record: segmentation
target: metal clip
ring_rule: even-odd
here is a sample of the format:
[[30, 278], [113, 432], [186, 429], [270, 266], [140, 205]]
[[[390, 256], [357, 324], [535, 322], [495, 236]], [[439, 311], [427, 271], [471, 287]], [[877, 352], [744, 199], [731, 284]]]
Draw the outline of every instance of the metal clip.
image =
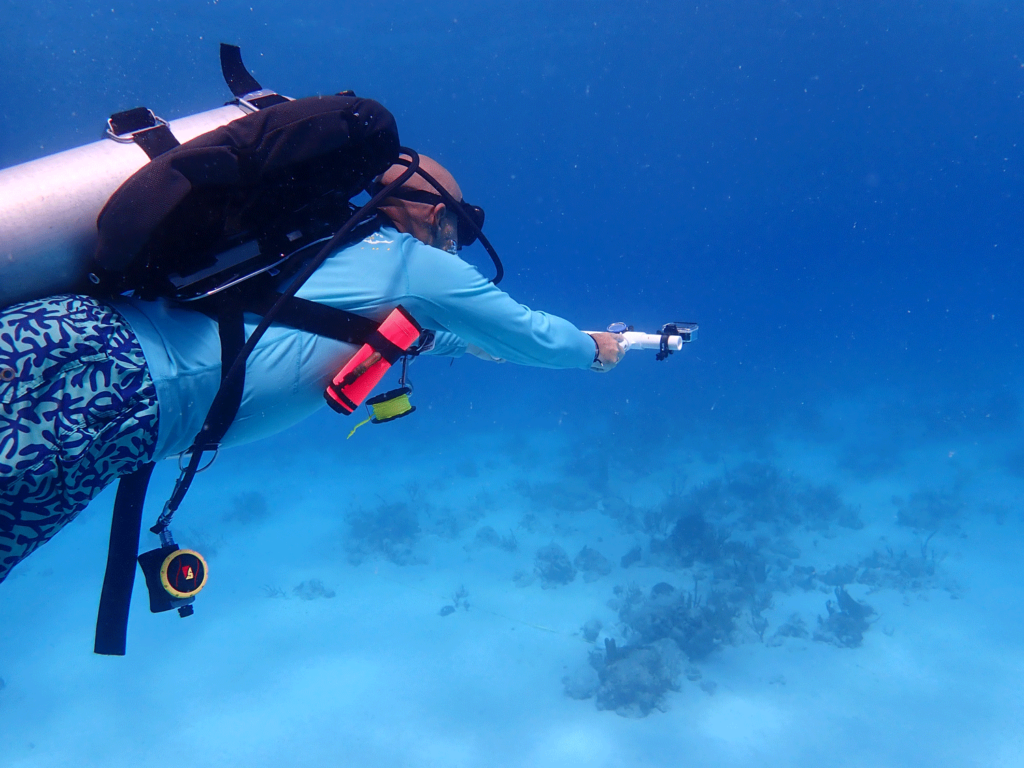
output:
[[[168, 122], [158, 116], [150, 109], [142, 107], [113, 115], [107, 121], [108, 127], [105, 132], [106, 136], [119, 143], [133, 143], [135, 135], [162, 126], [169, 126]], [[136, 120], [141, 119], [143, 123], [120, 133], [115, 126], [115, 119], [129, 116]]]
[[[178, 464], [180, 472], [184, 473], [187, 467], [186, 456], [191, 456], [191, 451], [187, 450], [178, 455]], [[213, 456], [206, 465], [196, 469], [196, 474], [207, 470], [217, 458], [219, 454], [219, 446], [217, 446], [213, 449], [214, 453]]]
[[[249, 113], [254, 113], [265, 107], [284, 101], [290, 101], [294, 100], [269, 89], [262, 89], [242, 95], [236, 98], [236, 103], [244, 110]], [[259, 103], [262, 101], [270, 103]]]

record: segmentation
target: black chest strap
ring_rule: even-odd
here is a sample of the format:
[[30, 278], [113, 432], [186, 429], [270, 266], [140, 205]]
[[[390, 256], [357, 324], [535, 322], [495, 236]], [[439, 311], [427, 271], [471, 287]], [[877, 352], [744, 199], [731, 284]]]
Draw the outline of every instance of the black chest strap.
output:
[[244, 311], [263, 316], [279, 301], [283, 302], [275, 318], [275, 322], [323, 337], [354, 344], [362, 344], [378, 329], [379, 323], [367, 318], [330, 306], [297, 297], [286, 297], [275, 291], [265, 291], [242, 296], [241, 301]]

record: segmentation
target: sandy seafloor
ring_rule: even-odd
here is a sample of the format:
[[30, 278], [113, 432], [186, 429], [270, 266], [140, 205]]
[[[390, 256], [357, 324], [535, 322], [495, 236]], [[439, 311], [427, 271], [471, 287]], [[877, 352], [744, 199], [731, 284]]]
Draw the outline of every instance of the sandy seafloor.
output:
[[[795, 525], [787, 536], [801, 551], [792, 566], [814, 566], [819, 574], [882, 549], [928, 554], [935, 574], [915, 585], [846, 588], [877, 611], [860, 647], [847, 648], [805, 637], [772, 637], [794, 612], [803, 617], [812, 636], [833, 587], [775, 589], [763, 642], [743, 615], [729, 641], [692, 666], [648, 717], [624, 716], [566, 696], [561, 678], [587, 665], [588, 653], [609, 637], [628, 642], [610, 600], [617, 585], [648, 589], [661, 581], [690, 589], [690, 573], [646, 560], [623, 570], [620, 557], [651, 538], [603, 513], [604, 499], [572, 511], [560, 492], [582, 486], [565, 466], [580, 449], [564, 431], [476, 434], [436, 442], [409, 440], [399, 428], [369, 427], [336, 451], [327, 442], [345, 434], [335, 421], [318, 417], [277, 439], [225, 452], [198, 484], [176, 527], [181, 544], [204, 544], [213, 575], [191, 618], [148, 614], [141, 577], [136, 584], [127, 658], [94, 657], [91, 645], [113, 494], [109, 489], [75, 523], [19, 567], [0, 590], [0, 766], [27, 766], [531, 766], [1024, 766], [1024, 637], [1022, 632], [1021, 475], [1006, 468], [1007, 438], [985, 433], [921, 439], [881, 469], [851, 464], [850, 444], [786, 431], [745, 450], [698, 451], [674, 440], [656, 465], [613, 464], [603, 496], [617, 495], [642, 510], [751, 461], [769, 463], [784, 476], [834, 484], [865, 525], [860, 529]], [[355, 558], [346, 514], [403, 501], [416, 510], [422, 533], [399, 558], [370, 550]], [[546, 589], [531, 576], [536, 550], [555, 541], [572, 557], [586, 544], [605, 554], [614, 567], [608, 575]], [[924, 488], [956, 495], [956, 509], [922, 550], [926, 532], [898, 523], [896, 501]], [[476, 532], [484, 525], [516, 535], [517, 552], [476, 543]], [[174, 466], [167, 462], [155, 476], [147, 520], [168, 489]], [[827, 417], [851, 427], [865, 403], [847, 402]], [[329, 596], [303, 600], [294, 589], [318, 578]], [[462, 586], [469, 604], [443, 617], [439, 612]], [[593, 618], [604, 624], [596, 644], [586, 642], [580, 627]]]

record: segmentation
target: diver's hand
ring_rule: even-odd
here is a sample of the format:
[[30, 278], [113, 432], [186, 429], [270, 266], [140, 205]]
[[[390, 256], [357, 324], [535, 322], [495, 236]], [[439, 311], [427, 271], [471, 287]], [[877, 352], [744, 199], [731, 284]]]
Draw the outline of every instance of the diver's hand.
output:
[[478, 346], [471, 344], [467, 344], [466, 352], [488, 362], [505, 363], [504, 359], [495, 357], [491, 355]]
[[598, 372], [606, 372], [612, 369], [622, 358], [625, 351], [623, 347], [621, 335], [605, 332], [588, 332], [597, 344], [597, 360], [591, 365], [591, 370]]

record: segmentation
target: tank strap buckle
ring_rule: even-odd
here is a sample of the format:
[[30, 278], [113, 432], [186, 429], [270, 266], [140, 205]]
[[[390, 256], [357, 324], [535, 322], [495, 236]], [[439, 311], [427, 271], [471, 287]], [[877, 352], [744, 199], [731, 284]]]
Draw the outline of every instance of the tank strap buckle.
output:
[[269, 89], [261, 89], [252, 92], [237, 96], [235, 101], [243, 110], [250, 114], [271, 106], [293, 100], [274, 91]]
[[150, 108], [138, 107], [110, 115], [106, 136], [119, 143], [134, 143], [143, 148], [150, 160], [176, 147], [180, 144], [171, 131], [167, 121], [157, 116]]

